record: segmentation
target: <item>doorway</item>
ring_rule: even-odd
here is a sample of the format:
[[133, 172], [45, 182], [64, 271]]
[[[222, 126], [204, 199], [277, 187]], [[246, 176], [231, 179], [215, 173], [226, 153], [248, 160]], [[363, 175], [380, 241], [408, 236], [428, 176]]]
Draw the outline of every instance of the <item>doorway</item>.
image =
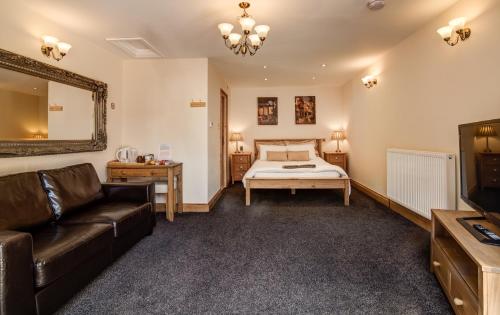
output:
[[220, 186], [222, 190], [227, 187], [229, 183], [230, 177], [229, 165], [228, 160], [228, 96], [221, 88], [220, 93], [220, 150], [221, 148], [220, 157]]

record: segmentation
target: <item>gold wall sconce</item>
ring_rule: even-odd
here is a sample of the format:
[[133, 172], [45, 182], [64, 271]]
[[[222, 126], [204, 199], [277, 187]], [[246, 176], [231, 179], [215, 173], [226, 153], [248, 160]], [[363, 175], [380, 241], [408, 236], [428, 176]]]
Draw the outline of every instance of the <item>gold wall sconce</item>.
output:
[[449, 21], [449, 25], [440, 28], [436, 31], [448, 45], [453, 46], [457, 45], [461, 39], [463, 41], [467, 40], [471, 35], [471, 30], [472, 29], [465, 27], [466, 21], [466, 17], [460, 17]]
[[51, 57], [57, 61], [59, 61], [65, 57], [72, 46], [69, 44], [64, 42], [60, 42], [58, 38], [52, 36], [44, 35], [42, 38], [43, 43], [41, 49], [42, 54], [49, 58]]
[[376, 86], [378, 82], [378, 79], [374, 76], [368, 75], [370, 76], [366, 76], [361, 79], [362, 83], [368, 88], [371, 88]]

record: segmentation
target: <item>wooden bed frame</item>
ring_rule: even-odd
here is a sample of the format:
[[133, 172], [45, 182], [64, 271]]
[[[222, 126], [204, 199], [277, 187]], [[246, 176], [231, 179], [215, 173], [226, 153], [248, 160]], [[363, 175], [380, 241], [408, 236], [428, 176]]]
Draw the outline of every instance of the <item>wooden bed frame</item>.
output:
[[[350, 181], [349, 177], [342, 177], [344, 178], [324, 179], [313, 179], [315, 178], [302, 179], [264, 178], [266, 179], [246, 178], [246, 205], [249, 206], [251, 202], [251, 189], [291, 189], [292, 194], [295, 194], [296, 189], [343, 189], [344, 205], [349, 207], [349, 189]], [[308, 143], [314, 141], [316, 152], [321, 158], [322, 154], [322, 143], [325, 139], [266, 139], [264, 140], [254, 140], [254, 148], [255, 159], [259, 159], [260, 145], [278, 145], [295, 144]]]

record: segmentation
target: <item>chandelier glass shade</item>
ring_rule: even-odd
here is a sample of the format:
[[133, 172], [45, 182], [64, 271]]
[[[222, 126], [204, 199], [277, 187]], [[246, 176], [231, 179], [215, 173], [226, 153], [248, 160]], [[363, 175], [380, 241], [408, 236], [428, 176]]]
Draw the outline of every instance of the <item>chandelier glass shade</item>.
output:
[[[222, 23], [218, 25], [219, 30], [224, 40], [226, 46], [237, 55], [241, 54], [244, 57], [247, 53], [251, 56], [255, 55], [258, 50], [262, 47], [265, 40], [267, 38], [270, 27], [266, 25], [259, 25], [255, 26], [256, 22], [246, 11], [250, 6], [250, 3], [246, 2], [240, 2], [239, 7], [243, 9], [243, 13], [239, 18], [239, 22], [242, 30], [242, 34], [232, 32], [235, 27], [229, 23]], [[252, 30], [256, 31], [252, 35]]]

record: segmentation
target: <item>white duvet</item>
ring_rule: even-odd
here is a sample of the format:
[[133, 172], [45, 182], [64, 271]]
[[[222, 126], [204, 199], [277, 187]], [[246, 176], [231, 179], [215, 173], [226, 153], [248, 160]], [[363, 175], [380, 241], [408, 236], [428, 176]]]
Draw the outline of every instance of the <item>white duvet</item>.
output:
[[[327, 163], [326, 161], [319, 157], [316, 157], [308, 161], [278, 161], [256, 160], [254, 163], [244, 176], [243, 183], [245, 186], [247, 178], [261, 178], [263, 179], [268, 178], [291, 179], [307, 179], [312, 178], [323, 179], [340, 178], [349, 176], [341, 167]], [[313, 164], [317, 166], [314, 168], [307, 168], [287, 169], [283, 168], [283, 165], [305, 165], [308, 164]]]

